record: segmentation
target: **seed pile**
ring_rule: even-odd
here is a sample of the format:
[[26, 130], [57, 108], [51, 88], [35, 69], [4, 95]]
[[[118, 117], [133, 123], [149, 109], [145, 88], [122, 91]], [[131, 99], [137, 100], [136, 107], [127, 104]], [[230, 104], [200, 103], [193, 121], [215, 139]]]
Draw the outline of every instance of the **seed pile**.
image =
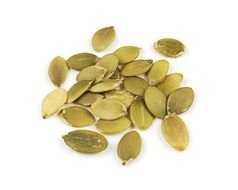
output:
[[[51, 92], [44, 98], [42, 106], [42, 114], [43, 118], [47, 118], [57, 113], [63, 121], [69, 126], [77, 128], [85, 127], [91, 125], [95, 125], [98, 132], [87, 130], [75, 130], [63, 136], [64, 141], [69, 147], [78, 152], [85, 153], [95, 153], [100, 152], [106, 149], [108, 145], [108, 140], [100, 133], [107, 134], [116, 134], [134, 127], [144, 130], [148, 130], [151, 126], [156, 117], [162, 120], [161, 129], [163, 135], [165, 139], [171, 146], [180, 151], [184, 150], [188, 146], [189, 135], [185, 124], [178, 115], [188, 110], [192, 105], [194, 98], [194, 93], [191, 87], [180, 87], [183, 80], [183, 75], [179, 73], [174, 73], [168, 74], [169, 68], [169, 63], [166, 59], [155, 61], [148, 59], [138, 59], [141, 48], [134, 46], [125, 46], [119, 48], [112, 53], [99, 57], [91, 53], [81, 53], [71, 56], [66, 60], [59, 56], [53, 59], [48, 70], [49, 78], [57, 88]], [[118, 144], [117, 153], [123, 165], [134, 159], [139, 155], [142, 145], [142, 139], [139, 133], [133, 130], [124, 135]], [[154, 45], [155, 50], [161, 54], [168, 57], [176, 57], [181, 56], [184, 52], [184, 44], [177, 40], [169, 38], [165, 38], [157, 41]], [[100, 29], [93, 34], [92, 41], [92, 46], [95, 51], [100, 52], [109, 47], [113, 41], [116, 33], [113, 26]], [[79, 71], [74, 85], [67, 91], [61, 87], [67, 77], [69, 68]]]

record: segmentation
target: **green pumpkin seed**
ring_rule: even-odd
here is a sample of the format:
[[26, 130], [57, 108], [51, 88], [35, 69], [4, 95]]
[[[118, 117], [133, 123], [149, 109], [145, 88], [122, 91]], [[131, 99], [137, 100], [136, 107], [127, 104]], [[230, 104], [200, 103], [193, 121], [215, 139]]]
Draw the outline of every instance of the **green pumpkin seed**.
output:
[[146, 90], [149, 86], [149, 85], [147, 81], [139, 77], [127, 77], [129, 78], [125, 78], [123, 84], [125, 90], [135, 95], [140, 96], [144, 96], [145, 89]]
[[67, 76], [68, 71], [68, 67], [65, 61], [65, 59], [59, 56], [57, 56], [51, 61], [48, 72], [49, 77], [52, 82], [55, 86], [60, 87], [64, 82]]
[[180, 56], [185, 53], [184, 52], [185, 47], [183, 43], [175, 39], [169, 38], [165, 38], [157, 41], [154, 45], [155, 50], [161, 54], [168, 57], [172, 57], [175, 58]]
[[89, 53], [80, 53], [72, 56], [66, 61], [69, 67], [76, 70], [80, 71], [85, 68], [91, 66], [95, 65], [99, 59], [96, 55]]
[[121, 85], [122, 83], [122, 81], [120, 80], [111, 80], [107, 81], [101, 82], [93, 86], [90, 90], [92, 92], [104, 92], [109, 91], [115, 89]]
[[174, 73], [167, 75], [165, 78], [157, 87], [164, 92], [165, 95], [168, 96], [176, 89], [179, 88], [183, 80], [183, 75], [179, 73]]
[[114, 53], [119, 59], [119, 64], [125, 64], [130, 62], [134, 60], [139, 56], [141, 48], [140, 48], [133, 46], [125, 46], [118, 48]]
[[194, 93], [192, 88], [186, 87], [182, 87], [184, 88], [179, 88], [172, 92], [169, 97], [168, 99], [167, 108], [168, 113], [174, 113], [179, 114], [184, 112], [188, 110], [191, 106], [194, 100]]
[[84, 106], [91, 106], [91, 104], [92, 104], [98, 100], [101, 99], [103, 99], [104, 96], [100, 94], [88, 92], [85, 93], [80, 97], [76, 100], [75, 99], [74, 103], [77, 104]]
[[92, 114], [87, 110], [81, 107], [75, 106], [70, 106], [72, 107], [68, 107], [61, 110], [60, 114], [59, 114], [62, 120], [67, 124], [72, 127], [82, 127], [86, 126], [91, 125], [95, 122], [95, 120]]
[[151, 68], [148, 73], [147, 76], [148, 81], [151, 86], [159, 85], [157, 84], [162, 81], [165, 77], [168, 72], [169, 66], [169, 62], [165, 60], [158, 60], [160, 61], [156, 61]]
[[134, 61], [129, 63], [122, 67], [121, 71], [121, 75], [126, 76], [134, 76], [138, 75], [143, 74], [149, 70], [151, 68], [152, 64], [153, 61], [151, 60], [136, 60]]
[[119, 68], [117, 68], [115, 72], [114, 72], [110, 78], [111, 79], [120, 79], [121, 77]]
[[126, 107], [118, 101], [109, 99], [100, 99], [102, 100], [97, 100], [96, 102], [92, 104], [91, 109], [94, 115], [100, 118], [100, 119], [111, 120], [117, 119], [125, 115], [126, 115], [127, 111]]
[[134, 95], [131, 94], [131, 93], [124, 90], [112, 90], [114, 91], [107, 92], [105, 95], [107, 99], [111, 99], [116, 100], [120, 102], [125, 106], [128, 108], [130, 106], [134, 99]]
[[187, 147], [189, 139], [189, 135], [185, 124], [182, 120], [181, 118], [174, 114], [173, 114], [165, 117], [162, 122], [162, 133], [165, 139], [171, 146], [180, 151], [182, 151]]
[[72, 149], [75, 151], [82, 153], [97, 153], [102, 151], [106, 149], [108, 145], [107, 139], [102, 135], [99, 133], [93, 131], [87, 130], [77, 130], [70, 132], [62, 137], [67, 145]]
[[163, 119], [165, 117], [166, 113], [166, 97], [162, 91], [155, 87], [148, 87], [145, 92], [145, 101], [148, 108], [151, 113], [155, 116], [161, 119]]
[[42, 116], [44, 119], [49, 117], [58, 112], [62, 106], [66, 103], [67, 99], [67, 93], [64, 89], [60, 88], [57, 88], [48, 94], [44, 99], [42, 105]]
[[130, 132], [129, 132], [123, 136], [118, 145], [117, 150], [118, 157], [122, 160], [122, 164], [125, 165], [130, 161], [134, 160], [139, 154], [141, 150], [142, 145], [142, 141], [140, 135], [136, 131], [132, 131]]
[[154, 119], [153, 115], [151, 114], [145, 105], [143, 99], [139, 97], [137, 97], [133, 102], [130, 107], [130, 118], [134, 125], [139, 128], [143, 130], [144, 130], [148, 129], [151, 125]]
[[122, 117], [114, 120], [101, 120], [103, 119], [98, 120], [98, 122], [94, 125], [96, 125], [97, 129], [103, 133], [108, 134], [114, 134], [119, 133], [129, 128], [131, 124], [131, 121], [126, 117]]
[[108, 47], [113, 41], [115, 37], [115, 30], [113, 26], [109, 26], [111, 27], [106, 27], [99, 30], [94, 33], [92, 40], [92, 46], [94, 50], [98, 52], [102, 51]]

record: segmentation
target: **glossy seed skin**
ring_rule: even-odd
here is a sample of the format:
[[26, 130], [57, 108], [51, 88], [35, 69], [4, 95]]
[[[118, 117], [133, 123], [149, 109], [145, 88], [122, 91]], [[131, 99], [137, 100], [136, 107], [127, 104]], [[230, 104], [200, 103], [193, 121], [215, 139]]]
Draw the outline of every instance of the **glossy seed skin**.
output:
[[129, 92], [128, 92], [124, 90], [113, 90], [111, 91], [106, 93], [105, 96], [107, 99], [111, 99], [116, 100], [120, 102], [126, 107], [128, 108], [131, 104], [133, 101], [135, 97], [134, 95]]
[[120, 80], [107, 80], [109, 81], [104, 81], [96, 84], [93, 86], [92, 87], [90, 90], [90, 92], [100, 93], [101, 92], [105, 92], [115, 89], [121, 85], [122, 83], [122, 81]]
[[125, 90], [135, 95], [143, 97], [144, 95], [145, 90], [149, 87], [149, 85], [147, 81], [139, 77], [127, 77], [129, 78], [125, 78], [123, 84]]
[[65, 143], [72, 149], [75, 151], [82, 153], [88, 153], [88, 154], [92, 153], [96, 153], [104, 151], [107, 148], [108, 144], [107, 140], [104, 136], [99, 133], [93, 131], [87, 130], [77, 130], [70, 132], [62, 137], [63, 138]]
[[78, 104], [84, 106], [90, 106], [95, 102], [100, 99], [103, 99], [104, 96], [100, 94], [88, 92], [85, 93], [80, 97], [73, 102], [76, 104]]
[[140, 52], [140, 50], [141, 48], [133, 46], [125, 46], [118, 48], [114, 53], [119, 59], [119, 64], [125, 64], [130, 62], [134, 60], [139, 56]]

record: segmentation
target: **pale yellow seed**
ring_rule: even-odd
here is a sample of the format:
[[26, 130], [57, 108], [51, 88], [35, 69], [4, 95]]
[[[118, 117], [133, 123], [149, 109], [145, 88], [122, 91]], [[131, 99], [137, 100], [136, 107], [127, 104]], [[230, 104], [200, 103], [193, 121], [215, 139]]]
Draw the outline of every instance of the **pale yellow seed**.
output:
[[125, 46], [118, 48], [114, 53], [119, 59], [119, 64], [125, 64], [130, 62], [134, 60], [139, 56], [141, 48], [133, 46]]
[[149, 85], [147, 81], [139, 77], [127, 77], [129, 78], [125, 78], [123, 84], [125, 90], [135, 95], [140, 96], [144, 96], [145, 89], [146, 90], [149, 86]]
[[104, 96], [100, 94], [88, 92], [85, 93], [80, 97], [76, 100], [75, 99], [74, 103], [77, 104], [84, 106], [91, 106], [91, 104], [92, 104], [98, 100], [101, 99], [103, 99]]
[[122, 83], [122, 81], [120, 80], [107, 80], [109, 81], [104, 81], [94, 85], [90, 90], [92, 92], [104, 92], [109, 91], [115, 89], [121, 85]]
[[151, 60], [136, 60], [134, 61], [129, 63], [122, 67], [121, 71], [121, 75], [126, 76], [133, 76], [140, 75], [145, 73], [151, 68], [152, 64], [153, 61]]
[[128, 92], [124, 90], [112, 90], [114, 91], [107, 92], [105, 95], [105, 96], [107, 99], [111, 99], [116, 100], [120, 102], [128, 108], [130, 106], [134, 99], [134, 95], [129, 92]]

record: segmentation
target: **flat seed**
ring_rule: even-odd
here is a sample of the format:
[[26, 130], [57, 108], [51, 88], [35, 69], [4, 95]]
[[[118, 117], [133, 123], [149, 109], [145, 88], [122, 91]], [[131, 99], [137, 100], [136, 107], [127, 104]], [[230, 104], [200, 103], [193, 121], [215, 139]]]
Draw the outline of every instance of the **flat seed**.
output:
[[143, 130], [144, 130], [148, 129], [151, 125], [154, 119], [154, 117], [149, 111], [145, 105], [143, 99], [139, 97], [137, 97], [133, 102], [130, 107], [130, 118], [134, 125], [139, 128]]
[[168, 113], [174, 113], [179, 114], [184, 112], [188, 110], [191, 106], [193, 102], [194, 98], [194, 93], [192, 88], [186, 87], [182, 87], [184, 88], [179, 88], [172, 92], [169, 97], [168, 100], [167, 105], [167, 109]]
[[123, 83], [124, 87], [125, 90], [135, 95], [140, 96], [144, 96], [145, 89], [146, 90], [149, 86], [149, 85], [147, 81], [139, 77], [127, 77], [129, 78], [125, 78]]
[[91, 66], [95, 65], [99, 59], [96, 55], [89, 53], [80, 53], [72, 56], [66, 61], [69, 67], [76, 70], [80, 71], [85, 68]]
[[168, 96], [175, 90], [180, 87], [181, 84], [183, 80], [183, 75], [179, 73], [174, 73], [167, 75], [165, 78], [157, 87], [164, 92], [165, 95]]
[[75, 127], [82, 127], [86, 126], [91, 125], [95, 122], [95, 120], [92, 114], [87, 110], [81, 107], [75, 106], [70, 106], [72, 107], [65, 108], [61, 110], [60, 114], [59, 114], [61, 118], [64, 122], [70, 126]]
[[67, 76], [68, 71], [68, 67], [65, 61], [65, 59], [59, 56], [56, 56], [51, 62], [48, 70], [48, 74], [50, 79], [55, 86], [60, 87], [64, 82]]
[[122, 84], [122, 81], [120, 80], [110, 80], [108, 81], [104, 81], [94, 85], [90, 90], [92, 92], [104, 92], [109, 91], [115, 89]]
[[100, 99], [102, 100], [97, 100], [96, 102], [92, 104], [91, 109], [94, 115], [100, 118], [100, 119], [111, 120], [117, 119], [125, 115], [126, 115], [127, 111], [126, 107], [118, 101], [109, 99]]
[[153, 61], [151, 60], [136, 60], [134, 61], [129, 63], [122, 67], [121, 71], [121, 75], [126, 76], [134, 76], [138, 75], [143, 74], [149, 70], [151, 68], [152, 64]]
[[125, 46], [118, 48], [114, 53], [119, 59], [119, 64], [125, 64], [130, 62], [134, 60], [139, 56], [141, 48], [133, 46]]
[[166, 113], [166, 97], [162, 91], [155, 87], [148, 87], [145, 92], [145, 101], [148, 108], [151, 113], [155, 116], [161, 119], [163, 119], [165, 117]]
[[113, 41], [115, 37], [115, 30], [113, 26], [109, 26], [111, 27], [106, 27], [99, 30], [95, 32], [92, 38], [92, 46], [94, 50], [98, 52], [102, 51], [108, 47]]
[[117, 68], [115, 72], [114, 72], [110, 78], [111, 79], [120, 79], [121, 77], [119, 68]]
[[67, 93], [64, 89], [60, 88], [57, 88], [48, 94], [44, 99], [42, 105], [42, 116], [44, 119], [49, 117], [58, 112], [62, 106], [66, 103], [67, 99]]
[[75, 99], [74, 103], [77, 104], [84, 106], [91, 106], [91, 104], [92, 104], [98, 100], [101, 99], [103, 99], [104, 96], [100, 94], [88, 92], [85, 93], [80, 97], [76, 100]]
[[96, 83], [100, 82], [104, 77], [105, 73], [106, 75], [107, 70], [102, 67], [98, 66], [90, 66], [86, 68], [85, 67], [82, 71], [81, 70], [77, 76], [77, 81], [88, 80], [92, 80]]
[[76, 83], [69, 89], [68, 94], [68, 99], [67, 103], [71, 103], [77, 99], [85, 92], [88, 90], [92, 82], [93, 81], [83, 80], [85, 81], [80, 81]]
[[162, 122], [162, 133], [165, 139], [171, 146], [180, 151], [182, 151], [187, 147], [189, 139], [189, 135], [185, 124], [177, 115], [173, 114], [165, 117]]
[[128, 92], [124, 90], [112, 90], [114, 91], [107, 92], [105, 95], [105, 96], [107, 99], [111, 99], [116, 100], [120, 102], [126, 107], [128, 108], [130, 106], [134, 99], [134, 95], [129, 92]]
[[170, 57], [171, 57], [175, 58], [180, 56], [185, 53], [184, 52], [185, 47], [183, 43], [175, 39], [169, 38], [163, 38], [165, 39], [161, 39], [156, 42], [155, 41], [154, 47], [156, 51], [165, 56]]
[[103, 133], [108, 134], [114, 134], [119, 133], [129, 128], [131, 124], [131, 121], [126, 117], [122, 117], [114, 120], [103, 120], [101, 119], [95, 124], [98, 130]]
[[67, 145], [72, 149], [78, 152], [83, 153], [97, 153], [102, 151], [106, 149], [108, 145], [107, 139], [102, 135], [99, 133], [93, 131], [85, 130], [77, 130], [70, 132], [62, 137]]
[[130, 132], [129, 132], [123, 136], [118, 145], [117, 150], [118, 157], [122, 160], [122, 164], [125, 165], [130, 161], [134, 160], [139, 154], [141, 150], [142, 145], [142, 141], [140, 135], [136, 131], [132, 131]]
[[148, 72], [147, 77], [149, 84], [152, 86], [158, 85], [160, 81], [161, 82], [164, 79], [168, 72], [169, 66], [169, 62], [165, 60], [161, 60], [157, 61], [153, 64], [151, 68]]

